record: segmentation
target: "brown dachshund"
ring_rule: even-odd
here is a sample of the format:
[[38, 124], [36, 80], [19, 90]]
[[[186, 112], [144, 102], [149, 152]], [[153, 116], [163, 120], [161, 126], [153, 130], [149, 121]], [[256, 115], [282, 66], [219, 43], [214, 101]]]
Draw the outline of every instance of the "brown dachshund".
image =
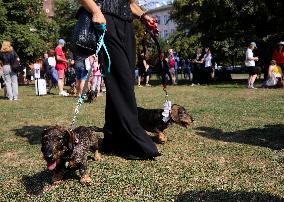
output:
[[42, 144], [41, 149], [43, 156], [47, 163], [47, 168], [53, 172], [52, 180], [54, 184], [61, 182], [64, 175], [68, 170], [75, 170], [79, 169], [79, 172], [81, 176], [80, 183], [88, 185], [92, 182], [88, 172], [87, 163], [88, 151], [91, 150], [94, 154], [94, 160], [100, 160], [100, 155], [98, 151], [98, 140], [95, 133], [99, 129], [96, 127], [87, 127], [81, 126], [71, 131], [64, 127], [58, 126], [51, 126], [43, 131], [42, 136]]
[[175, 123], [184, 127], [186, 128], [195, 120], [186, 112], [185, 108], [179, 105], [175, 104], [174, 103], [171, 109], [169, 120], [165, 122], [163, 120], [163, 109], [146, 109], [138, 107], [138, 115], [139, 121], [141, 125], [146, 131], [156, 133], [159, 141], [161, 143], [165, 143], [167, 140], [167, 136], [163, 131], [168, 128], [169, 124]]

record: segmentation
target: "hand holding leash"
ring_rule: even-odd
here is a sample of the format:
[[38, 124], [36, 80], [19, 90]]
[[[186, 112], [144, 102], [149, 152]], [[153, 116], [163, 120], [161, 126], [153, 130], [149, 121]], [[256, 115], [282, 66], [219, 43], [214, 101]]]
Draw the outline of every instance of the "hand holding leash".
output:
[[92, 17], [92, 21], [96, 24], [106, 24], [106, 20], [104, 16], [101, 11], [97, 11], [99, 12], [94, 13]]
[[147, 29], [149, 29], [152, 33], [153, 35], [157, 36], [159, 35], [159, 31], [157, 25], [157, 20], [150, 16], [146, 13], [143, 13], [140, 17], [140, 21], [142, 22], [146, 25]]

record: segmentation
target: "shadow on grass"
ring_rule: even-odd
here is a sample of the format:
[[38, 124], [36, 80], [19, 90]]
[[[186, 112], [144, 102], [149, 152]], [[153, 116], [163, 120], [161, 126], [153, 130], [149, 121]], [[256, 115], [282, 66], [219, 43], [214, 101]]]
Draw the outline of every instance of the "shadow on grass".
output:
[[42, 193], [45, 186], [52, 183], [52, 172], [47, 170], [45, 170], [32, 176], [28, 176], [24, 175], [22, 178], [22, 182], [28, 194], [33, 195], [37, 195]]
[[[22, 178], [22, 182], [25, 187], [27, 194], [32, 195], [38, 195], [43, 193], [43, 192], [47, 187], [54, 186], [53, 184], [52, 186], [52, 171], [46, 170], [45, 170], [30, 176], [26, 176], [25, 174]], [[62, 184], [66, 183], [67, 180], [76, 180], [79, 184], [80, 177], [73, 171], [68, 171], [64, 176]], [[58, 186], [57, 184], [55, 187]]]
[[243, 191], [235, 192], [229, 192], [221, 190], [222, 191], [192, 191], [186, 192], [177, 196], [175, 200], [175, 202], [189, 202], [193, 201], [212, 202], [223, 201], [238, 202], [242, 201], [243, 202], [279, 202], [284, 201], [284, 199], [279, 197], [280, 196], [275, 196], [268, 193], [252, 192], [241, 192]]
[[267, 147], [274, 150], [279, 150], [284, 149], [284, 126], [283, 124], [280, 124], [276, 125], [267, 125], [263, 127], [265, 128], [253, 128], [245, 130], [241, 130], [232, 132], [223, 132], [222, 130], [213, 128], [205, 127], [201, 127], [195, 128], [198, 130], [197, 134], [203, 137], [204, 137], [212, 139], [219, 140], [226, 142], [233, 142], [252, 145], [256, 146]]
[[14, 129], [15, 135], [22, 137], [27, 138], [27, 141], [32, 145], [37, 144], [41, 144], [41, 134], [44, 129], [48, 127], [49, 126], [23, 126], [22, 128]]

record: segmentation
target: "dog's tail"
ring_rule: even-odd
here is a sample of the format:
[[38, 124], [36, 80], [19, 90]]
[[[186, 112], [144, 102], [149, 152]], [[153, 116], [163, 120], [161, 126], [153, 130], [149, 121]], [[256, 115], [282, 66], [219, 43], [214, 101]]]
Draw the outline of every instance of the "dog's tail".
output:
[[91, 126], [87, 127], [92, 131], [97, 132], [104, 132], [104, 129], [102, 128], [100, 128], [96, 126]]

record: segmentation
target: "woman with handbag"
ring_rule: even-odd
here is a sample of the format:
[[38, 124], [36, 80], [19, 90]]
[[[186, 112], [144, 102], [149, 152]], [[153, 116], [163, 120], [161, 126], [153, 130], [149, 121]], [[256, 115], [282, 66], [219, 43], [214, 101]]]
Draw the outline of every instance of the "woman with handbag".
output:
[[[132, 24], [133, 16], [139, 17], [141, 21], [149, 27], [155, 23], [154, 19], [141, 10], [134, 0], [111, 0], [107, 1], [99, 0], [95, 1], [91, 0], [80, 0], [82, 6], [92, 14], [92, 21], [97, 24], [106, 24], [107, 30], [105, 37], [105, 43], [107, 47], [111, 61], [110, 73], [105, 76], [106, 92], [106, 103], [105, 116], [104, 137], [102, 145], [102, 150], [106, 153], [112, 153], [122, 156], [127, 159], [152, 159], [160, 155], [155, 144], [152, 140], [146, 133], [139, 123], [136, 101], [134, 91], [134, 81], [133, 72], [135, 64], [136, 49]], [[102, 66], [103, 64], [99, 61]]]
[[4, 40], [0, 51], [0, 60], [2, 61], [3, 65], [3, 76], [6, 88], [8, 100], [17, 100], [18, 98], [18, 82], [17, 71], [16, 73], [13, 69], [13, 64], [17, 62], [14, 62], [17, 60], [18, 65], [19, 63], [19, 58], [17, 54], [14, 50], [9, 41]]

